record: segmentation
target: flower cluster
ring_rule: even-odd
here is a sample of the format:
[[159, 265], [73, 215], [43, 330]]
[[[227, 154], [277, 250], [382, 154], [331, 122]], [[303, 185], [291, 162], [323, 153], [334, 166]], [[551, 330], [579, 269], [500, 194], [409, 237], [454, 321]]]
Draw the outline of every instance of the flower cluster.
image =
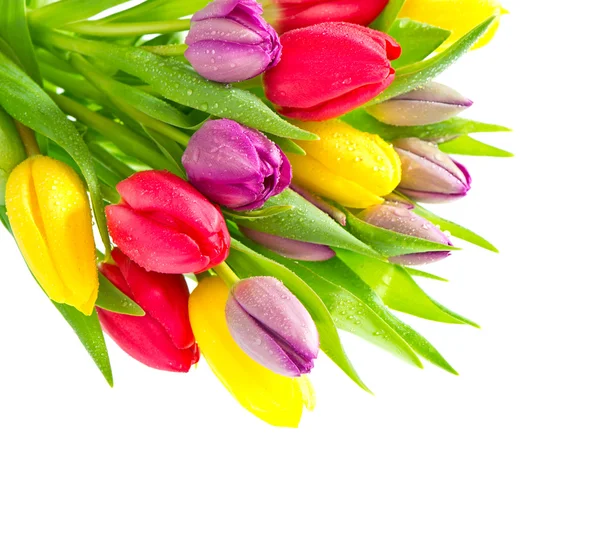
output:
[[[164, 0], [162, 10], [178, 18], [152, 21], [147, 2], [107, 15], [91, 6], [79, 14], [63, 0], [21, 14], [22, 28], [31, 28], [36, 47], [17, 46], [11, 33], [0, 55], [0, 137], [0, 221], [13, 236], [33, 276], [75, 330], [111, 385], [112, 373], [102, 330], [128, 355], [153, 369], [185, 373], [202, 358], [241, 405], [273, 426], [297, 426], [304, 410], [314, 408], [314, 393], [308, 377], [321, 350], [361, 387], [367, 390], [341, 344], [337, 328], [350, 331], [421, 367], [421, 357], [453, 373], [452, 368], [430, 343], [391, 313], [391, 309], [446, 323], [472, 323], [430, 299], [413, 278], [437, 276], [414, 268], [448, 258], [458, 238], [494, 251], [493, 246], [476, 234], [433, 214], [419, 203], [443, 203], [464, 197], [473, 185], [468, 170], [450, 154], [504, 156], [505, 152], [470, 138], [469, 133], [506, 129], [456, 117], [473, 103], [453, 89], [432, 80], [451, 60], [491, 39], [503, 10], [492, 0], [463, 1], [459, 12], [451, 0], [408, 0], [404, 3], [369, 0], [274, 0], [260, 4], [255, 0], [214, 0], [195, 13], [176, 0]], [[101, 239], [104, 251], [97, 250], [95, 234]]]

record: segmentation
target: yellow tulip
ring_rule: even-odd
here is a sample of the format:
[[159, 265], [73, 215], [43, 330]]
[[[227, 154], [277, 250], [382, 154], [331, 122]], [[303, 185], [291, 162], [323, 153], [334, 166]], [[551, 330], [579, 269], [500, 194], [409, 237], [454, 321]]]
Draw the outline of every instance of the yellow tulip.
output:
[[443, 47], [449, 46], [482, 22], [492, 16], [498, 17], [483, 36], [479, 40], [473, 48], [479, 48], [489, 43], [494, 36], [499, 26], [499, 16], [508, 12], [495, 0], [406, 0], [400, 12], [400, 17], [408, 18], [435, 26], [443, 28], [452, 32], [450, 38], [444, 43]]
[[204, 277], [190, 296], [189, 308], [190, 318], [194, 334], [202, 352], [203, 357], [217, 377], [242, 406], [259, 418], [272, 425], [283, 427], [298, 427], [305, 405], [310, 411], [314, 406], [314, 394], [309, 381], [306, 377], [296, 379], [278, 375], [259, 364], [243, 352], [235, 342], [228, 330], [225, 313], [225, 307], [229, 294], [227, 286], [217, 277]]
[[393, 147], [378, 136], [360, 131], [339, 120], [332, 120], [324, 122], [310, 122], [302, 123], [302, 128], [316, 134], [321, 138], [317, 141], [296, 141], [307, 152], [306, 156], [288, 153], [287, 155], [292, 165], [294, 183], [324, 197], [334, 200], [345, 206], [353, 208], [365, 208], [385, 201], [382, 197], [392, 192], [400, 182], [401, 172], [401, 162]]
[[92, 313], [98, 292], [98, 278], [90, 208], [87, 194], [76, 172], [66, 164], [45, 156], [33, 156], [15, 167], [8, 179], [6, 187], [6, 205], [8, 217], [17, 243], [30, 269], [46, 293], [54, 302], [69, 304], [88, 316]]

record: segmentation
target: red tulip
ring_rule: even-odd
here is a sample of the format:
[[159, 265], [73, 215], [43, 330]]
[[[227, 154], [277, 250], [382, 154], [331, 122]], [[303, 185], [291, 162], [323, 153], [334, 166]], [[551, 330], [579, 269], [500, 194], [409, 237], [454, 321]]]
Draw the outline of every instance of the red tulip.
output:
[[389, 0], [275, 0], [281, 10], [281, 14], [278, 28], [283, 32], [324, 22], [348, 22], [368, 26], [382, 12]]
[[121, 204], [108, 206], [106, 210], [109, 231], [116, 245], [133, 261], [147, 270], [163, 273], [179, 274], [203, 272], [222, 262], [227, 256], [230, 244], [230, 237], [221, 211], [188, 183], [167, 171], [143, 171], [135, 174], [118, 184], [117, 189], [122, 198]]
[[264, 74], [266, 95], [284, 115], [302, 120], [319, 121], [337, 117], [368, 102], [388, 87], [393, 81], [395, 72], [389, 61], [400, 57], [401, 47], [389, 35], [351, 23], [336, 22], [320, 24], [287, 32], [281, 36], [283, 51], [281, 62]]
[[97, 308], [102, 327], [121, 348], [135, 359], [150, 367], [167, 371], [187, 372], [199, 359], [199, 351], [191, 327], [188, 312], [189, 291], [183, 275], [162, 274], [146, 271], [129, 259], [120, 250], [115, 249], [112, 254], [116, 264], [101, 264], [100, 270], [115, 286], [138, 304], [147, 314], [142, 317], [124, 315]]

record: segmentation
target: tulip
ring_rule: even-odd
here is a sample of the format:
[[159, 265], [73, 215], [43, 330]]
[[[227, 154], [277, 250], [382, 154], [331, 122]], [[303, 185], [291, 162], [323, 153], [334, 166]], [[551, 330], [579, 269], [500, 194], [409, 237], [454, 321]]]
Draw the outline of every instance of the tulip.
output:
[[204, 277], [199, 282], [197, 287], [192, 293], [189, 304], [190, 315], [193, 331], [203, 350], [203, 357], [217, 377], [242, 406], [259, 418], [272, 425], [287, 427], [297, 427], [301, 418], [304, 404], [310, 408], [313, 404], [310, 388], [306, 388], [308, 380], [306, 376], [299, 378], [291, 378], [274, 373], [251, 358], [237, 345], [228, 328], [225, 313], [229, 292], [226, 285], [217, 277]]
[[384, 202], [382, 197], [393, 191], [400, 182], [401, 170], [400, 160], [393, 147], [378, 136], [360, 131], [339, 120], [318, 123], [303, 123], [301, 127], [316, 134], [321, 138], [317, 141], [297, 141], [306, 152], [306, 156], [288, 153], [294, 171], [293, 176], [293, 183], [348, 207], [357, 208], [364, 208]]
[[266, 96], [277, 106], [282, 114], [302, 120], [320, 121], [337, 117], [364, 104], [385, 90], [393, 81], [395, 72], [389, 61], [400, 57], [401, 47], [387, 34], [353, 24], [341, 22], [330, 22], [290, 31], [280, 37], [285, 51], [279, 64], [265, 73], [264, 80]]
[[[473, 28], [492, 16], [499, 16], [507, 13], [497, 0], [406, 0], [400, 12], [399, 16], [443, 28], [452, 32], [450, 38], [444, 43], [444, 47], [451, 45]], [[479, 48], [490, 42], [494, 36], [499, 26], [499, 17], [489, 28], [473, 48]]]
[[92, 227], [92, 218], [87, 194], [77, 173], [66, 164], [45, 156], [33, 156], [20, 164], [10, 173], [6, 186], [6, 209], [13, 233], [22, 254], [31, 271], [43, 289], [53, 301], [70, 305], [87, 315], [92, 314], [98, 293], [99, 283], [96, 265], [96, 255]]
[[325, 22], [347, 22], [367, 26], [377, 18], [388, 2], [388, 0], [274, 0], [280, 10], [280, 21], [278, 26], [282, 33], [291, 30]]
[[162, 274], [146, 271], [129, 259], [118, 249], [114, 249], [112, 254], [115, 264], [104, 263], [100, 267], [101, 272], [120, 290], [139, 305], [145, 311], [145, 316], [139, 317], [120, 314], [97, 308], [98, 315], [103, 328], [124, 351], [137, 360], [150, 367], [166, 371], [187, 372], [199, 359], [199, 351], [192, 331], [188, 313], [189, 291], [183, 275]]
[[394, 143], [395, 148], [400, 157], [402, 163], [403, 175], [402, 181], [398, 189], [404, 194], [410, 198], [420, 202], [441, 203], [464, 197], [471, 188], [471, 177], [466, 168], [438, 149], [436, 145], [416, 138], [397, 139]]
[[283, 257], [297, 260], [315, 262], [328, 260], [335, 256], [335, 252], [329, 247], [325, 245], [305, 242], [273, 235], [244, 227], [240, 227], [241, 232], [248, 238]]
[[16, 166], [26, 158], [26, 153], [15, 126], [13, 119], [0, 108], [0, 202], [0, 206], [5, 206], [5, 193], [6, 183], [11, 172]]
[[192, 17], [192, 27], [186, 39], [187, 48], [185, 56], [199, 74], [210, 80], [226, 83], [237, 82], [253, 78], [279, 62], [281, 55], [281, 46], [277, 32], [261, 17], [262, 7], [254, 0], [215, 0]]
[[228, 119], [207, 121], [192, 137], [183, 156], [182, 161], [191, 184], [213, 202], [235, 210], [251, 210], [262, 207], [267, 199], [282, 192], [291, 183], [291, 168], [288, 160], [278, 146], [261, 133]]
[[226, 317], [230, 333], [245, 353], [262, 365], [278, 374], [290, 377], [298, 377], [311, 371], [319, 351], [319, 335], [315, 324], [308, 312], [297, 298], [277, 279], [272, 277], [254, 277], [240, 281], [234, 285], [226, 306]]
[[383, 123], [398, 126], [415, 126], [432, 124], [444, 121], [460, 113], [472, 105], [472, 101], [464, 97], [459, 93], [442, 84], [432, 82], [422, 88], [411, 91], [365, 109], [368, 113]]
[[227, 256], [230, 244], [230, 238], [222, 213], [191, 185], [167, 171], [142, 171], [119, 183], [116, 188], [122, 198], [121, 204], [106, 207], [106, 212], [109, 231], [116, 245], [131, 259], [146, 270], [172, 274], [195, 273], [207, 270], [223, 261]]
[[[387, 204], [375, 206], [361, 212], [358, 217], [369, 224], [402, 234], [411, 236], [450, 246], [453, 245], [446, 235], [437, 227], [425, 219], [414, 213], [411, 205], [401, 203]], [[450, 251], [430, 251], [432, 252], [415, 253], [397, 256], [389, 258], [390, 262], [402, 265], [422, 265], [442, 260], [450, 255]]]

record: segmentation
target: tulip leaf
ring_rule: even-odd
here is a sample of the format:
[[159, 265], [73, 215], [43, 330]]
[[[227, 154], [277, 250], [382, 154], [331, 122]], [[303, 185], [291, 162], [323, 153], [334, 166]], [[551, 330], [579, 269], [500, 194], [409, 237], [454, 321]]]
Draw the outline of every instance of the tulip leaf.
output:
[[32, 26], [43, 26], [51, 28], [57, 28], [65, 25], [69, 23], [87, 19], [108, 9], [123, 3], [125, 0], [61, 0], [31, 11], [28, 15], [28, 20]]
[[205, 7], [212, 0], [148, 0], [140, 4], [110, 16], [103, 20], [103, 22], [133, 22], [152, 21], [169, 20], [176, 19], [190, 15]]
[[370, 26], [373, 29], [384, 32], [388, 32], [396, 20], [406, 0], [389, 0], [386, 6], [375, 20]]
[[0, 36], [4, 38], [14, 52], [27, 74], [40, 85], [42, 81], [27, 23], [26, 8], [25, 0], [0, 0]]
[[388, 125], [379, 121], [367, 113], [366, 109], [358, 109], [342, 117], [343, 120], [354, 127], [373, 134], [377, 134], [384, 139], [390, 141], [400, 138], [409, 138], [414, 137], [426, 140], [435, 141], [449, 139], [459, 136], [474, 133], [510, 132], [512, 129], [499, 125], [486, 123], [460, 117], [456, 117], [443, 122], [420, 126], [398, 126]]
[[299, 155], [304, 156], [306, 155], [306, 151], [296, 143], [289, 139], [269, 134], [267, 137], [277, 144], [283, 152], [295, 154]]
[[439, 145], [439, 148], [443, 151], [449, 154], [454, 154], [474, 156], [503, 157], [513, 157], [513, 154], [504, 150], [482, 142], [467, 135], [464, 135]]
[[499, 252], [497, 248], [488, 241], [482, 237], [470, 230], [457, 224], [442, 218], [434, 214], [420, 205], [415, 204], [414, 212], [430, 221], [432, 223], [436, 225], [443, 231], [449, 232], [452, 236], [463, 240], [492, 252]]
[[166, 169], [178, 176], [185, 179], [186, 177], [186, 173], [181, 162], [183, 154], [183, 150], [179, 144], [161, 133], [142, 125], [143, 130], [147, 135], [156, 145], [160, 150], [163, 155], [168, 161], [169, 165]]
[[99, 273], [99, 280], [100, 284], [98, 298], [95, 305], [105, 310], [121, 314], [136, 316], [144, 316], [145, 313], [143, 309], [115, 286], [101, 273]]
[[452, 32], [448, 30], [409, 19], [398, 19], [393, 24], [388, 33], [401, 45], [402, 51], [401, 57], [396, 60], [392, 61], [393, 68], [397, 68], [424, 60], [449, 38]]
[[490, 17], [462, 37], [446, 50], [433, 57], [417, 63], [405, 66], [397, 70], [394, 81], [386, 90], [373, 100], [370, 104], [378, 103], [389, 99], [397, 95], [406, 93], [424, 85], [428, 82], [436, 77], [470, 49], [487, 30], [491, 24], [495, 21], [496, 17]]
[[67, 151], [77, 163], [81, 170], [87, 184], [98, 229], [106, 250], [110, 251], [110, 239], [108, 233], [104, 211], [104, 206], [98, 180], [95, 174], [93, 161], [90, 153], [86, 145], [74, 126], [45, 92], [15, 64], [0, 52], [0, 105], [14, 118], [38, 133], [52, 140]]
[[282, 281], [289, 290], [300, 300], [310, 313], [316, 325], [320, 336], [321, 350], [351, 379], [364, 390], [370, 392], [368, 388], [360, 378], [346, 354], [341, 344], [338, 333], [331, 316], [319, 295], [312, 290], [308, 284], [286, 267], [275, 261], [260, 254], [236, 239], [232, 238], [231, 250], [227, 262], [236, 271], [237, 275], [244, 278], [254, 276], [272, 276]]
[[189, 66], [171, 58], [158, 56], [139, 47], [126, 46], [105, 42], [80, 39], [57, 33], [44, 33], [39, 36], [44, 43], [99, 59], [144, 81], [154, 90], [170, 100], [219, 117], [225, 117], [266, 132], [288, 138], [308, 140], [316, 139], [315, 135], [290, 124], [274, 112], [257, 97], [246, 91], [206, 80], [194, 72]]
[[259, 209], [251, 211], [247, 211], [237, 212], [232, 210], [222, 209], [223, 214], [232, 220], [245, 222], [249, 221], [262, 220], [276, 216], [293, 209], [293, 207], [283, 205], [281, 206], [274, 206], [269, 208]]
[[409, 274], [414, 277], [419, 277], [442, 282], [448, 282], [448, 279], [443, 278], [439, 276], [420, 270], [412, 268], [404, 267], [405, 271]]
[[92, 358], [108, 383], [111, 387], [114, 385], [112, 371], [108, 353], [96, 310], [89, 317], [70, 306], [53, 302], [54, 305], [76, 333], [81, 342]]
[[284, 192], [266, 201], [265, 208], [284, 206], [293, 208], [282, 213], [258, 220], [244, 221], [244, 226], [269, 234], [307, 242], [320, 244], [352, 250], [366, 255], [379, 256], [374, 250], [351, 234], [327, 215], [288, 187]]
[[337, 251], [338, 257], [382, 298], [385, 304], [394, 310], [402, 312], [433, 321], [454, 324], [466, 324], [477, 327], [475, 323], [445, 308], [429, 297], [415, 282], [408, 272], [401, 266], [346, 251]]
[[346, 210], [347, 220], [347, 227], [350, 232], [385, 257], [391, 257], [399, 255], [423, 252], [458, 250], [454, 247], [439, 243], [377, 227], [361, 220], [353, 214]]
[[10, 231], [10, 226], [7, 214], [6, 206], [2, 205], [0, 205], [0, 221], [5, 228]]

